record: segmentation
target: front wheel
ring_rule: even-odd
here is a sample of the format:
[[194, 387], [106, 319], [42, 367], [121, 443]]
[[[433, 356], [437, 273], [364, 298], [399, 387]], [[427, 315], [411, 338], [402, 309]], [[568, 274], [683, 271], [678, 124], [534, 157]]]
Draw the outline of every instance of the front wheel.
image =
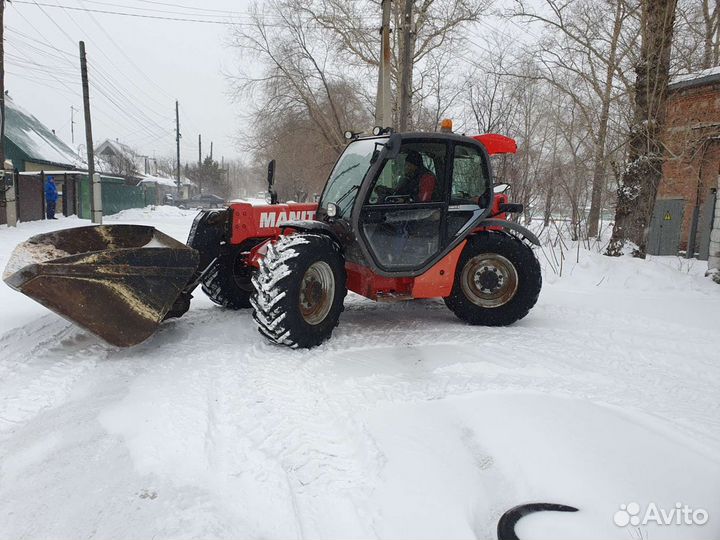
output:
[[539, 263], [532, 250], [519, 239], [504, 233], [484, 232], [469, 238], [458, 264], [452, 292], [445, 300], [446, 305], [461, 319], [471, 324], [493, 326], [509, 325], [526, 316], [537, 301], [541, 289], [542, 279]]
[[250, 296], [252, 288], [251, 281], [251, 269], [245, 264], [243, 255], [238, 248], [229, 249], [225, 248], [205, 274], [202, 283], [202, 291], [216, 304], [229, 309], [237, 310], [250, 307]]
[[282, 237], [276, 242], [268, 246], [267, 253], [252, 281], [255, 290], [250, 300], [254, 309], [253, 315], [260, 332], [273, 342], [293, 347], [308, 348], [316, 346], [328, 339], [337, 325], [347, 291], [344, 259], [337, 244], [328, 236], [313, 234], [294, 234]]

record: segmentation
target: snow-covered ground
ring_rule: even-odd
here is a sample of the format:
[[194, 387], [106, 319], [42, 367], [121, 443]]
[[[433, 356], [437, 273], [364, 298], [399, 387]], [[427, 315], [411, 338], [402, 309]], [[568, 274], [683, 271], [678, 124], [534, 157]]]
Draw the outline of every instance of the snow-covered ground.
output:
[[[720, 287], [703, 277], [704, 263], [670, 258], [610, 259], [583, 250], [567, 252], [561, 278], [549, 270], [552, 253], [539, 254], [548, 269], [539, 303], [526, 319], [509, 328], [468, 327], [460, 322], [438, 300], [391, 305], [374, 303], [352, 295], [332, 340], [314, 351], [294, 351], [267, 344], [256, 331], [249, 312], [229, 312], [215, 306], [199, 291], [188, 314], [165, 323], [149, 341], [130, 349], [112, 348], [7, 287], [0, 284], [0, 538], [494, 538], [498, 517], [515, 504], [540, 501], [570, 504], [581, 510], [573, 514], [547, 512], [528, 516], [517, 527], [521, 539], [673, 538], [716, 539], [720, 536]], [[672, 511], [677, 503], [710, 514], [705, 525], [615, 526], [612, 518], [624, 503]], [[122, 212], [106, 222], [147, 223], [184, 241], [195, 212], [160, 207]], [[14, 246], [35, 233], [89, 223], [70, 218], [0, 228], [0, 269]]]

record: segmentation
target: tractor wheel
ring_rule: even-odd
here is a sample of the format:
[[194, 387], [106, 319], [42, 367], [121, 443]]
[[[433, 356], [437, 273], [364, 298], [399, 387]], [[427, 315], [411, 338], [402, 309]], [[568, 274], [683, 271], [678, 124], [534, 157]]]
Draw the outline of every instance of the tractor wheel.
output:
[[537, 301], [541, 289], [542, 279], [539, 263], [532, 250], [518, 238], [502, 233], [484, 232], [469, 238], [458, 264], [452, 292], [445, 300], [446, 305], [461, 319], [473, 325], [505, 326], [525, 317]]
[[275, 243], [270, 245], [258, 271], [252, 279], [255, 290], [251, 300], [254, 310], [253, 314], [260, 332], [273, 342], [293, 347], [310, 348], [318, 345], [328, 339], [337, 325], [347, 291], [344, 259], [337, 244], [328, 236], [309, 234], [295, 234], [282, 237]]
[[212, 265], [202, 282], [202, 291], [215, 303], [223, 307], [236, 310], [251, 307], [250, 298], [252, 288], [250, 268], [245, 265], [239, 249], [229, 249], [222, 253]]

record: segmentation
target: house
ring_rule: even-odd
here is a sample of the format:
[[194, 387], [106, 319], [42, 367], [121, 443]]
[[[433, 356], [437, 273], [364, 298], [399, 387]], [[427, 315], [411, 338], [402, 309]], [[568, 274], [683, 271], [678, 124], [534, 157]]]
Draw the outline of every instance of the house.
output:
[[181, 178], [181, 187], [179, 193], [176, 179], [163, 176], [146, 174], [139, 182], [138, 185], [153, 186], [156, 192], [157, 204], [165, 204], [168, 200], [168, 195], [171, 200], [180, 200], [189, 198], [197, 193], [197, 189], [195, 183], [183, 175]]
[[675, 255], [680, 250], [686, 250], [704, 260], [709, 258], [711, 233], [720, 178], [720, 67], [675, 77], [669, 86], [666, 110], [666, 123], [663, 141], [665, 148], [665, 159], [662, 176], [648, 240], [648, 253], [659, 255]]
[[139, 179], [146, 175], [157, 174], [157, 167], [154, 159], [147, 156], [140, 155], [135, 149], [117, 140], [107, 139], [95, 148], [95, 154], [98, 166], [102, 170], [108, 169], [106, 172]]
[[12, 162], [14, 168], [21, 172], [30, 171], [53, 170], [73, 170], [84, 165], [82, 161], [74, 151], [53, 132], [34, 116], [19, 106], [7, 93], [5, 99], [5, 137], [3, 142], [6, 158]]

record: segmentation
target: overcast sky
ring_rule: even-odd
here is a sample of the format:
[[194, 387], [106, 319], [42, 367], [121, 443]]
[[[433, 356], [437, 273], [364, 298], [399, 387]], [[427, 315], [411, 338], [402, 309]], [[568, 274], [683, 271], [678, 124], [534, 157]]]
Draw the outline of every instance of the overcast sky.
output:
[[[240, 156], [232, 139], [238, 127], [244, 107], [230, 101], [224, 72], [231, 71], [237, 61], [235, 54], [225, 46], [229, 30], [227, 25], [131, 17], [82, 10], [104, 10], [151, 16], [225, 21], [230, 18], [243, 24], [250, 2], [246, 0], [206, 0], [201, 3], [184, 0], [29, 0], [6, 3], [6, 88], [17, 103], [34, 115], [70, 144], [71, 140], [71, 106], [75, 107], [75, 148], [84, 143], [78, 45], [79, 39], [86, 42], [90, 76], [100, 88], [91, 88], [94, 140], [96, 146], [106, 138], [118, 139], [134, 147], [142, 154], [175, 156], [175, 99], [179, 99], [182, 140], [182, 161], [197, 160], [197, 134], [203, 135], [203, 154], [208, 152], [210, 141], [214, 141], [214, 158]], [[241, 13], [236, 16], [222, 11]]]
[[[249, 104], [230, 102], [228, 82], [224, 74], [237, 70], [239, 60], [236, 51], [227, 47], [230, 31], [228, 24], [249, 24], [248, 10], [252, 0], [99, 0], [10, 0], [6, 5], [6, 88], [16, 102], [34, 115], [76, 149], [84, 144], [78, 41], [85, 40], [88, 57], [95, 147], [106, 138], [117, 139], [133, 147], [142, 155], [175, 157], [175, 98], [180, 101], [181, 160], [185, 162], [198, 160], [197, 138], [202, 133], [204, 155], [208, 153], [210, 141], [214, 142], [214, 157], [228, 159], [243, 156], [232, 139], [243, 122], [242, 115], [250, 110]], [[471, 43], [485, 42], [489, 32], [498, 31], [509, 39], [525, 41], [535, 39], [515, 22], [511, 27], [489, 14], [470, 30]], [[75, 108], [74, 144], [71, 143], [71, 106]], [[508, 2], [496, 1], [495, 6], [500, 8]], [[196, 19], [190, 22], [167, 19]]]

